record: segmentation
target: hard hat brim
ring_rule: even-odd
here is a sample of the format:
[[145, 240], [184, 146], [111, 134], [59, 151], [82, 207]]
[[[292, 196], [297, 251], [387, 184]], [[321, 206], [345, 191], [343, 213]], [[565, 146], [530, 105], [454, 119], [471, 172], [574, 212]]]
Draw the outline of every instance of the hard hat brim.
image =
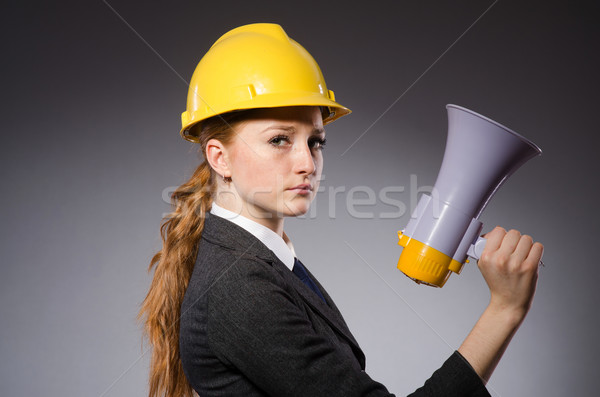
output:
[[214, 116], [225, 113], [238, 110], [245, 110], [259, 108], [267, 108], [297, 106], [319, 106], [328, 107], [330, 110], [329, 116], [323, 119], [323, 124], [326, 125], [341, 117], [351, 113], [350, 109], [343, 106], [336, 102], [325, 97], [321, 94], [313, 93], [302, 93], [305, 95], [286, 92], [287, 93], [274, 93], [259, 95], [247, 101], [236, 103], [234, 108], [218, 109], [210, 107], [210, 104], [206, 104], [207, 111], [203, 113], [204, 117], [194, 119], [194, 112], [185, 111], [182, 115], [183, 126], [180, 132], [181, 136], [186, 140], [193, 142], [198, 142], [198, 136], [193, 133], [200, 130], [199, 125], [202, 121]]

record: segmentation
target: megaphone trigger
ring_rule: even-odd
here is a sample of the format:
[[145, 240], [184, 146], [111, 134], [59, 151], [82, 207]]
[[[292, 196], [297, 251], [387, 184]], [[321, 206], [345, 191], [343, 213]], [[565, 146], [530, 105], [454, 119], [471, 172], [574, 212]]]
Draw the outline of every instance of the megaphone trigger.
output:
[[467, 252], [468, 256], [474, 259], [479, 260], [484, 249], [487, 239], [483, 237], [478, 237], [477, 241], [470, 246]]

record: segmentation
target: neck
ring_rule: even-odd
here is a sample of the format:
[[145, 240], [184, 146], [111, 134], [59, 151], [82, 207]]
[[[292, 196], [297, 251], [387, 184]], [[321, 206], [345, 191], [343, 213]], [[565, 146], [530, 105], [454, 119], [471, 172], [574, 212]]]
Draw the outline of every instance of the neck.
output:
[[[272, 213], [260, 209], [247, 203], [241, 203], [228, 200], [220, 200], [218, 199], [214, 202], [221, 207], [243, 216], [264, 226], [272, 230], [285, 240], [287, 237], [284, 232], [284, 218]], [[221, 195], [217, 196], [220, 198]]]

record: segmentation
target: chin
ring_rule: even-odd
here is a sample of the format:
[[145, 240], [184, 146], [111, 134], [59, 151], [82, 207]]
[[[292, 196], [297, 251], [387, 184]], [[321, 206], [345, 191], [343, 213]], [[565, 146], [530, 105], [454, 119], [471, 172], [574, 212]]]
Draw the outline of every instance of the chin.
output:
[[305, 214], [309, 211], [310, 207], [310, 203], [303, 204], [295, 203], [297, 204], [293, 204], [289, 203], [286, 207], [284, 214], [285, 217], [296, 217], [301, 216]]

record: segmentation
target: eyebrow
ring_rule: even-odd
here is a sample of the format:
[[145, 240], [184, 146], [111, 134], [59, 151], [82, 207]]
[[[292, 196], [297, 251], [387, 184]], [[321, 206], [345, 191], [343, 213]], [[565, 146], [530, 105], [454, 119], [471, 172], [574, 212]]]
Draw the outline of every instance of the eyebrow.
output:
[[[293, 126], [278, 125], [274, 125], [266, 128], [260, 133], [264, 133], [270, 130], [283, 130], [292, 134], [296, 133], [296, 128]], [[318, 127], [314, 127], [312, 131], [312, 135], [322, 134], [325, 133], [325, 129], [321, 127], [317, 128]]]

